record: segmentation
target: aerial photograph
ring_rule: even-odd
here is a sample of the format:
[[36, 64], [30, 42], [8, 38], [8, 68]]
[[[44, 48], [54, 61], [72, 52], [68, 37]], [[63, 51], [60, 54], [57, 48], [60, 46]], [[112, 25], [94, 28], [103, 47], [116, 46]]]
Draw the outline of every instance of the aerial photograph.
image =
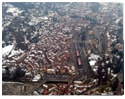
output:
[[123, 27], [123, 2], [2, 2], [2, 55], [2, 95], [20, 95], [41, 96], [52, 95], [61, 96], [78, 95], [85, 96], [89, 95], [108, 96], [117, 95], [124, 96], [124, 50]]

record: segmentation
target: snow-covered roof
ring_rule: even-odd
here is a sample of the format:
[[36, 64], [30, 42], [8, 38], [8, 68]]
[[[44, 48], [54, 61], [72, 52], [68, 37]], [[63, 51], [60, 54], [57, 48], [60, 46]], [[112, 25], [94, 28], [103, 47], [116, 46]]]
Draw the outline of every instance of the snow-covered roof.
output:
[[31, 81], [36, 82], [41, 79], [41, 75], [39, 74], [37, 74], [33, 79], [33, 80]]
[[81, 81], [73, 81], [74, 83], [79, 84], [84, 83]]
[[89, 61], [89, 62], [91, 66], [95, 65], [96, 61], [94, 60], [93, 60]]
[[91, 53], [89, 59], [95, 60], [99, 60], [97, 59], [101, 56], [97, 55], [96, 55], [92, 53], [92, 55]]

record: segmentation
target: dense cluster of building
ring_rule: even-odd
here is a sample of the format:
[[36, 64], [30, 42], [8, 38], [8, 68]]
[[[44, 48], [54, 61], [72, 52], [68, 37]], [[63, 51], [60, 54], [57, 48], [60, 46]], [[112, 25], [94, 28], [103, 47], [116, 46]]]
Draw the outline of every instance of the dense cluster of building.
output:
[[33, 95], [79, 95], [84, 93], [89, 89], [92, 87], [96, 87], [97, 83], [94, 82], [96, 81], [92, 81], [91, 85], [90, 83], [88, 84], [82, 84], [81, 82], [75, 81], [73, 83], [69, 84], [44, 84], [35, 90], [34, 89], [33, 93], [30, 94]]
[[[123, 3], [96, 3], [83, 2], [75, 3], [77, 2], [65, 3], [12, 3], [3, 3], [2, 5], [3, 9], [2, 14], [2, 47], [6, 48], [7, 46], [11, 46], [7, 53], [4, 51], [2, 59], [2, 74], [4, 79], [12, 78], [11, 79], [16, 77], [22, 81], [28, 81], [35, 82], [46, 80], [58, 78], [59, 81], [64, 77], [69, 77], [74, 76], [85, 77], [80, 80], [75, 81], [70, 84], [43, 84], [31, 94], [34, 95], [64, 95], [87, 94], [99, 94], [103, 93], [112, 95], [111, 91], [117, 91], [113, 90], [112, 85], [108, 87], [109, 90], [111, 86], [112, 89], [107, 91], [109, 93], [105, 93], [104, 90], [99, 93], [96, 91], [86, 91], [91, 89], [93, 89], [102, 84], [108, 84], [116, 78], [120, 73], [122, 67], [123, 69], [123, 7]], [[87, 57], [87, 61], [89, 65], [84, 64], [83, 55], [82, 50]], [[90, 76], [81, 76], [86, 72], [90, 71]], [[74, 43], [81, 46], [78, 48], [73, 47]], [[79, 70], [83, 70], [81, 74], [79, 74]], [[77, 33], [78, 38], [74, 37]]]
[[[69, 60], [74, 57], [72, 53], [70, 53], [70, 39], [63, 34], [61, 33], [57, 33], [59, 34], [52, 32], [54, 33], [41, 32], [44, 34], [41, 34], [41, 39], [37, 44], [35, 43], [29, 44], [29, 48], [30, 50], [28, 52], [24, 51], [20, 52], [20, 50], [18, 51], [12, 51], [10, 55], [4, 55], [4, 57], [8, 59], [4, 59], [3, 57], [3, 65], [5, 65], [7, 67], [17, 67], [19, 66], [26, 72], [25, 77], [25, 78], [30, 80], [30, 82], [33, 78], [33, 81], [37, 81], [36, 76], [38, 76], [38, 80], [40, 80], [42, 75], [43, 77], [44, 75], [44, 73], [55, 74], [64, 74], [69, 73], [67, 74], [71, 75], [74, 73], [75, 73], [74, 63]], [[10, 59], [11, 57], [11, 61]]]

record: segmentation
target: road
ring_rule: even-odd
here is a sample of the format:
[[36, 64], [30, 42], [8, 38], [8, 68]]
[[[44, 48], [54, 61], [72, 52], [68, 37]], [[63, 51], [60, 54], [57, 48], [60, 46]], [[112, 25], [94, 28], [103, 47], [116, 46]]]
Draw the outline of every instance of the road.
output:
[[48, 80], [42, 80], [40, 83], [34, 84], [35, 85], [29, 88], [28, 87], [28, 91], [27, 89], [24, 93], [21, 94], [25, 95], [29, 95], [35, 90], [47, 81]]

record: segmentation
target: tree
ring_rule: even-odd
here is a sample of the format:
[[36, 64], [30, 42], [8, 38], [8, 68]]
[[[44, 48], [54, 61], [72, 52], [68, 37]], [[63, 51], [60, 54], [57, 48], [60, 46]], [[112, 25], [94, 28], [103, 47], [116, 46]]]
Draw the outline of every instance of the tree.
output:
[[107, 65], [108, 69], [110, 67], [112, 67], [112, 63], [109, 61]]
[[110, 52], [113, 54], [119, 53], [118, 52], [118, 50], [116, 49], [114, 49]]
[[116, 91], [116, 90], [118, 86], [119, 80], [116, 76], [114, 80], [114, 81], [111, 86], [112, 90], [112, 91]]

